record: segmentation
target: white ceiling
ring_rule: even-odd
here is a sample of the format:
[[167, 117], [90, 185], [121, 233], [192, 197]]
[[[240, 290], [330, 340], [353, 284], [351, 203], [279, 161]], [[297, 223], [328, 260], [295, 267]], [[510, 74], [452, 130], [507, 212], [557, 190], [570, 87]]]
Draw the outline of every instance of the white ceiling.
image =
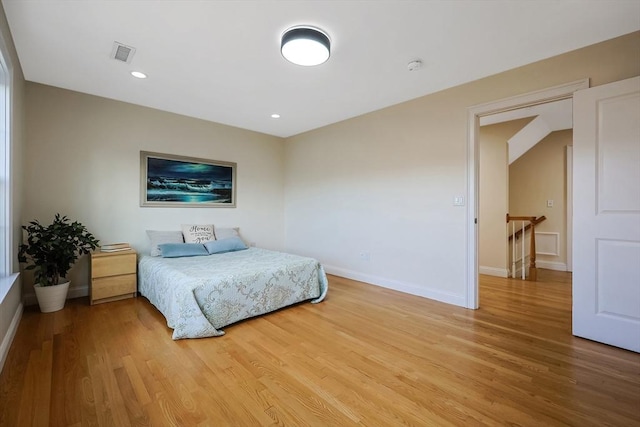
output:
[[[286, 137], [441, 90], [640, 29], [640, 0], [571, 1], [567, 0], [347, 1], [264, 1], [22, 0], [2, 0], [24, 74], [27, 80], [137, 104], [279, 136]], [[305, 23], [325, 29], [333, 41], [330, 61], [317, 67], [300, 67], [289, 63], [279, 55], [280, 36], [288, 27]], [[109, 58], [114, 40], [138, 49], [130, 65]], [[419, 57], [424, 63], [422, 70], [409, 72], [406, 63]], [[134, 69], [147, 73], [150, 78], [139, 81], [128, 74]], [[272, 112], [282, 115], [280, 119], [271, 119]]]

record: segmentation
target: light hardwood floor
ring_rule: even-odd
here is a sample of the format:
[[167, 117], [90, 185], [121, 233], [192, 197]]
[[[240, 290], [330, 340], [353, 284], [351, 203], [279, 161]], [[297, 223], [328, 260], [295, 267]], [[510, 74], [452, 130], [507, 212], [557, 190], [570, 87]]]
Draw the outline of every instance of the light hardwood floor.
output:
[[162, 315], [142, 297], [89, 307], [87, 298], [69, 301], [63, 311], [43, 315], [34, 308], [26, 309], [0, 379], [0, 426], [270, 426], [386, 426], [509, 425], [640, 426], [640, 355], [570, 336], [570, 276], [541, 270], [538, 284], [481, 276], [481, 310], [473, 311], [331, 276], [329, 298], [317, 305], [305, 303], [225, 328], [227, 335], [219, 338], [174, 341]]

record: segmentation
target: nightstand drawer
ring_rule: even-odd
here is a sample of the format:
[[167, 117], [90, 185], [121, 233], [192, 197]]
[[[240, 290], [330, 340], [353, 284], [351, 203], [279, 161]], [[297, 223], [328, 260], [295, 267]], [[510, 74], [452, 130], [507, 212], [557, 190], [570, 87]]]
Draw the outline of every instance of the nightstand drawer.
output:
[[135, 252], [126, 254], [102, 257], [94, 256], [91, 261], [91, 272], [93, 278], [105, 277], [136, 273], [136, 264], [137, 260]]
[[137, 290], [137, 285], [136, 274], [129, 274], [125, 275], [100, 278], [96, 278], [92, 280], [91, 298], [92, 302], [98, 300], [126, 294], [134, 294]]

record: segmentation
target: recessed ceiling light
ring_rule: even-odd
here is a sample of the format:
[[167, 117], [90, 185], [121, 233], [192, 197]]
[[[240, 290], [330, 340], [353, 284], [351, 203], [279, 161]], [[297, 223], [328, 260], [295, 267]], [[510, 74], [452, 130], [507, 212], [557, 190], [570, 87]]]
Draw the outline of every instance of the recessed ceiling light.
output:
[[280, 118], [281, 117], [280, 114], [274, 113], [275, 114], [271, 114], [271, 118], [276, 119]]
[[140, 79], [143, 79], [147, 78], [147, 75], [141, 72], [137, 71], [132, 71], [131, 74], [133, 76]]
[[306, 26], [298, 26], [288, 29], [283, 35], [281, 41], [281, 52], [284, 58], [295, 64], [305, 66], [312, 66], [319, 65], [327, 61], [330, 55], [330, 41], [328, 35], [323, 31], [317, 28]]

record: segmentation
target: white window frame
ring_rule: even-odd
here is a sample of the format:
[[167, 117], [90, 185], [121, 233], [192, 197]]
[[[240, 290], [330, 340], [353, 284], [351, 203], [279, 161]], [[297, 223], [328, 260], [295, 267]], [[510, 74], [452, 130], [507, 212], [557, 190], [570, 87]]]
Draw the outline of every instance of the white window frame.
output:
[[0, 279], [12, 275], [13, 265], [12, 259], [13, 253], [13, 234], [12, 230], [13, 218], [13, 210], [12, 161], [11, 114], [12, 105], [11, 98], [13, 71], [4, 39], [0, 33], [0, 151], [0, 246]]

